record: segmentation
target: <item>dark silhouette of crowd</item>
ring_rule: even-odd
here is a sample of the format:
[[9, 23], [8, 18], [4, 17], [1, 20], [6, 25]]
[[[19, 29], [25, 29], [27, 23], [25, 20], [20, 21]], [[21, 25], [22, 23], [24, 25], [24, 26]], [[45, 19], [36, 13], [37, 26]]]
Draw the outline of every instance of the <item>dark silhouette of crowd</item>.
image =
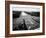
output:
[[23, 18], [23, 24], [20, 23], [17, 28], [16, 26], [13, 30], [27, 30], [27, 27], [25, 23], [25, 20]]

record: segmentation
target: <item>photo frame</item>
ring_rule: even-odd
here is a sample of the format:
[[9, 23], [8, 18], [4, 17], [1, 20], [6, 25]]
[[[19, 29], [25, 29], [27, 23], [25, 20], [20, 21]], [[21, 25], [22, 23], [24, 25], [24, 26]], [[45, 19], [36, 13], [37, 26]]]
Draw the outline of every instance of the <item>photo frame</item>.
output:
[[5, 36], [8, 37], [14, 37], [23, 36], [27, 36], [40, 35], [44, 35], [45, 33], [45, 11], [44, 13], [45, 10], [44, 3], [40, 3], [32, 2], [27, 2], [13, 1], [5, 1]]

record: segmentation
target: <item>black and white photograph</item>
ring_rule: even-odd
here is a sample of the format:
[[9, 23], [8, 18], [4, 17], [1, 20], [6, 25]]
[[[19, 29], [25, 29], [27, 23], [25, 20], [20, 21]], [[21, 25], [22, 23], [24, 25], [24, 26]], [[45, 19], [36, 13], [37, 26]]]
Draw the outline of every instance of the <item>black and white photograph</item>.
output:
[[11, 15], [10, 20], [11, 24], [10, 28], [14, 33], [16, 31], [18, 34], [17, 30], [18, 31], [21, 33], [22, 32], [23, 33], [24, 31], [24, 34], [26, 30], [26, 34], [28, 32], [32, 32], [30, 33], [35, 32], [42, 32], [42, 18], [41, 20], [42, 16], [40, 15], [42, 15], [41, 11], [42, 13], [42, 6], [38, 6], [30, 5], [21, 5], [15, 4], [11, 4], [10, 7], [10, 14], [11, 12], [10, 17]]
[[[40, 9], [37, 9], [37, 8], [36, 9], [34, 8], [34, 10], [33, 11], [27, 11], [32, 8], [28, 8], [28, 7], [17, 8], [20, 9], [20, 11], [19, 10], [16, 11], [16, 10], [13, 10], [12, 14], [13, 13], [13, 31], [16, 31], [16, 30], [35, 30], [35, 29], [39, 29], [40, 28], [40, 11], [39, 11]], [[35, 9], [36, 11], [34, 11]], [[33, 9], [33, 8], [32, 9]], [[25, 10], [24, 10], [25, 9]]]
[[32, 2], [26, 2], [22, 1], [24, 2], [20, 1], [6, 1], [6, 3], [5, 8], [6, 6], [5, 13], [6, 11], [5, 16], [5, 36], [8, 37], [13, 37], [26, 36], [31, 36], [40, 35], [44, 35], [45, 33], [45, 28], [44, 30], [45, 26], [45, 15], [44, 8], [45, 10], [44, 3], [40, 3]]

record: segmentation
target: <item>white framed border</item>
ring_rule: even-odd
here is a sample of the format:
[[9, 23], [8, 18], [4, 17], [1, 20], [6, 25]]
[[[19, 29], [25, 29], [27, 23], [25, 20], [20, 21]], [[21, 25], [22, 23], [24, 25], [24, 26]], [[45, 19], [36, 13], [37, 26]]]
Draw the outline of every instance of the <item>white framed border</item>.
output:
[[[32, 5], [20, 5], [14, 4], [10, 4], [10, 34], [17, 34], [28, 33], [37, 33], [42, 32], [42, 17], [43, 15], [42, 10], [42, 6]], [[24, 7], [35, 8], [40, 8], [40, 30], [30, 30], [18, 31], [12, 31], [13, 28], [12, 27], [13, 23], [12, 25], [12, 13], [13, 7], [17, 8], [18, 7]], [[16, 10], [15, 8], [14, 10]]]

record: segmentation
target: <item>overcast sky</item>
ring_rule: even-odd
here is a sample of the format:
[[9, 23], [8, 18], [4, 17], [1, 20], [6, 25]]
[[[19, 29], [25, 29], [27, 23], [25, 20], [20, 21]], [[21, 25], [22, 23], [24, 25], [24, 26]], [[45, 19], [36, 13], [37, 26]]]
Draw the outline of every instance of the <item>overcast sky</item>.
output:
[[12, 8], [12, 10], [17, 11], [23, 11], [34, 12], [32, 11], [36, 12], [39, 12], [40, 10], [40, 6], [32, 5], [22, 5], [12, 4], [10, 5]]
[[24, 7], [17, 7], [16, 9], [16, 7], [12, 9], [15, 11], [23, 11], [34, 12], [39, 12], [40, 10], [40, 8], [36, 8]]

